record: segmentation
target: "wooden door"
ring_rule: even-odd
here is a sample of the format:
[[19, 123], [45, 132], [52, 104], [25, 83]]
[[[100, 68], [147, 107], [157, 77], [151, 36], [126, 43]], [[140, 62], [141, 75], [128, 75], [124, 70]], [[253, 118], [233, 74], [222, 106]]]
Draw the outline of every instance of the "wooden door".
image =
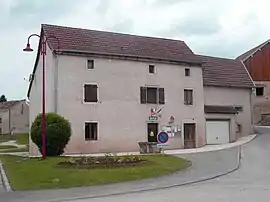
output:
[[195, 134], [196, 128], [196, 124], [194, 123], [185, 123], [184, 126], [184, 148], [188, 149], [189, 148], [195, 148], [196, 146], [196, 132]]

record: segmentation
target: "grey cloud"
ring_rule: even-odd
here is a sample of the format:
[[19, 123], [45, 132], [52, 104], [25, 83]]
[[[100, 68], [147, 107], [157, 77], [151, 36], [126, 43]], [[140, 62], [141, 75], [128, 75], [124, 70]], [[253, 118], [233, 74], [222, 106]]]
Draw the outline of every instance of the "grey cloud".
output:
[[134, 25], [134, 21], [130, 18], [125, 20], [124, 20], [119, 23], [117, 23], [109, 29], [111, 29], [113, 31], [120, 32], [131, 33], [133, 30]]
[[[4, 24], [5, 27], [11, 27], [10, 24], [15, 29], [19, 27], [26, 29], [30, 29], [35, 28], [37, 24], [44, 23], [49, 23], [62, 15], [67, 13], [73, 9], [77, 5], [73, 3], [71, 3], [75, 1], [69, 0], [47, 0], [42, 1], [24, 0], [16, 0], [14, 4], [11, 7], [9, 11], [9, 16], [7, 20]], [[82, 0], [76, 0], [76, 3], [78, 4], [82, 2]]]

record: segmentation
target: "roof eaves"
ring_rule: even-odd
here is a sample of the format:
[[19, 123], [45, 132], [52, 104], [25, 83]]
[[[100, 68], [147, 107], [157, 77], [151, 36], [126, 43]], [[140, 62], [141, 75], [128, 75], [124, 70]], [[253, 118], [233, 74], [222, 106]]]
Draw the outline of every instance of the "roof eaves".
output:
[[270, 42], [270, 39], [260, 45], [256, 48], [255, 49], [254, 51], [253, 51], [249, 54], [243, 59], [240, 59], [240, 61], [244, 62], [245, 61], [250, 57], [255, 54], [255, 53], [261, 49]]
[[198, 61], [193, 62], [189, 60], [180, 60], [182, 59], [177, 60], [169, 59], [154, 57], [140, 56], [124, 54], [118, 54], [102, 52], [94, 52], [75, 50], [61, 50], [59, 51], [55, 51], [56, 54], [89, 54], [98, 55], [109, 56], [118, 57], [135, 58], [150, 59], [160, 61], [167, 61], [179, 63], [185, 63], [193, 65], [202, 67], [202, 61], [196, 58]]

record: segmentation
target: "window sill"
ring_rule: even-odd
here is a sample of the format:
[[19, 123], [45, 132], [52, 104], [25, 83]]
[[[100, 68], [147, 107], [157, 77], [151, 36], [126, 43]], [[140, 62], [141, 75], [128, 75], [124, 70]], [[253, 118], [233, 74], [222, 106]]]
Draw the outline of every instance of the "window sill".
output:
[[95, 142], [99, 140], [89, 139], [85, 139], [86, 142]]
[[83, 104], [99, 104], [99, 101], [95, 102], [87, 102], [83, 101]]

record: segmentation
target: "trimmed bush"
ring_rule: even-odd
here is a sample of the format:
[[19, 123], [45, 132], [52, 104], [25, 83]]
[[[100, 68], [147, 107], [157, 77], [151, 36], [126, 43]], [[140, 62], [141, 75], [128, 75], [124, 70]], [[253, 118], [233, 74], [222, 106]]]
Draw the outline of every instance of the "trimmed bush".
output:
[[[70, 140], [71, 132], [71, 127], [69, 121], [67, 120], [63, 117], [58, 114], [54, 113], [47, 113], [46, 116], [46, 155], [49, 156], [58, 156], [64, 153], [64, 149], [69, 141]], [[31, 127], [31, 137], [32, 141], [36, 144], [39, 149], [39, 150], [42, 154], [42, 114], [39, 114], [35, 119]]]

